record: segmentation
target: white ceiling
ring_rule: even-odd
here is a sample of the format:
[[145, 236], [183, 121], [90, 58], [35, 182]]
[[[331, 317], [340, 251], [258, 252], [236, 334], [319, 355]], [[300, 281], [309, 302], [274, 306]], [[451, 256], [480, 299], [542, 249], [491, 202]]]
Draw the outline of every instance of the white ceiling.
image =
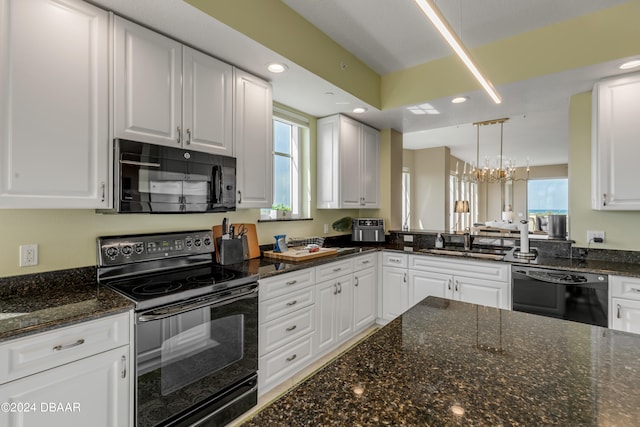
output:
[[[568, 127], [568, 102], [571, 95], [590, 90], [597, 79], [620, 73], [616, 67], [620, 60], [545, 77], [497, 87], [504, 100], [500, 106], [493, 105], [486, 95], [479, 91], [464, 94], [471, 99], [465, 104], [452, 105], [449, 98], [425, 100], [440, 111], [439, 115], [415, 115], [402, 108], [382, 112], [368, 105], [369, 111], [357, 118], [377, 128], [393, 128], [404, 133], [404, 147], [412, 149], [448, 145], [453, 155], [469, 162], [476, 160], [476, 134], [472, 122], [504, 117], [511, 118], [504, 126], [505, 156], [512, 157], [521, 165], [529, 158], [531, 165], [567, 163]], [[166, 34], [271, 81], [274, 89], [274, 100], [318, 117], [339, 113], [349, 113], [354, 106], [363, 104], [360, 100], [180, 0], [91, 0], [97, 4]], [[432, 29], [412, 0], [281, 0], [381, 75], [449, 55], [450, 51], [438, 34]], [[477, 46], [624, 2], [620, 0], [471, 0], [441, 1], [437, 4], [469, 49]], [[492, 127], [483, 127], [480, 136], [481, 158], [485, 147], [494, 155], [497, 142], [491, 135]], [[288, 64], [290, 70], [280, 75], [269, 75], [264, 66], [275, 59]]]

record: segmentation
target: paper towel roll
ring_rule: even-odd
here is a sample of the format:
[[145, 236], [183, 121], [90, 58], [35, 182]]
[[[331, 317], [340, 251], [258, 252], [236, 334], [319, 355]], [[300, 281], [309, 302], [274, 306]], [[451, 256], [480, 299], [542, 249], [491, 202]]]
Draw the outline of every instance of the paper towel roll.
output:
[[522, 220], [520, 226], [520, 253], [524, 254], [529, 253], [529, 238], [528, 221], [526, 220]]

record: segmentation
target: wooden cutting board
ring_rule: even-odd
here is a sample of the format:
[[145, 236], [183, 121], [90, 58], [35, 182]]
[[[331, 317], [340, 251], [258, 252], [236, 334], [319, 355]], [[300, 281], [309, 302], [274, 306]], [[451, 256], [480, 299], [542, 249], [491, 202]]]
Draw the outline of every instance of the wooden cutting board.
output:
[[[257, 235], [256, 224], [251, 224], [233, 223], [234, 228], [236, 233], [238, 233], [244, 224], [245, 234], [247, 236], [248, 250], [248, 258], [244, 259], [252, 259], [261, 257]], [[217, 225], [212, 227], [216, 254], [216, 258], [217, 262], [220, 262], [219, 253], [218, 240], [222, 235], [222, 225]]]
[[271, 251], [264, 251], [264, 256], [267, 257], [288, 261], [304, 261], [316, 258], [329, 256], [338, 254], [336, 248], [320, 248], [320, 251], [316, 252], [310, 252], [302, 247], [291, 247], [288, 251], [283, 253]]

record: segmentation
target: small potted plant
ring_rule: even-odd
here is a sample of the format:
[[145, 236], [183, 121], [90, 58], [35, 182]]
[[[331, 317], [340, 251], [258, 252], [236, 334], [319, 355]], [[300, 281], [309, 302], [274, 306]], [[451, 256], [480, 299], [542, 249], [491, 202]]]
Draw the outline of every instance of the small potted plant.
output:
[[276, 213], [276, 219], [291, 219], [291, 211], [290, 207], [287, 206], [282, 204], [276, 204], [278, 205], [273, 205], [272, 208]]

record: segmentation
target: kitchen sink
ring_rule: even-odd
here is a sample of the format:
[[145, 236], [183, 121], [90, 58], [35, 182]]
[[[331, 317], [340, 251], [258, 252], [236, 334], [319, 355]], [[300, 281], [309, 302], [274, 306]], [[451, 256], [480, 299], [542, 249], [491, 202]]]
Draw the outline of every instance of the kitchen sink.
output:
[[506, 254], [506, 251], [499, 249], [487, 249], [479, 248], [468, 250], [451, 248], [453, 249], [420, 249], [418, 252], [434, 254], [464, 257], [485, 259], [498, 260], [502, 260]]

